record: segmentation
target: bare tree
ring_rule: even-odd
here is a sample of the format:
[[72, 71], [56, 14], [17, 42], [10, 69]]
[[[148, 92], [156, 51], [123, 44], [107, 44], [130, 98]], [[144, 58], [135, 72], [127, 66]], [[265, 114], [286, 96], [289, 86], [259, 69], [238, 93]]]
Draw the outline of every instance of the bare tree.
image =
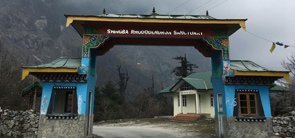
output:
[[[295, 97], [295, 85], [294, 81], [290, 84], [284, 80], [282, 79], [281, 79], [277, 81], [278, 84], [283, 87], [287, 90], [280, 93], [271, 93], [271, 102], [273, 114], [276, 116], [276, 115], [280, 115], [285, 114], [295, 109], [295, 101], [293, 100]], [[291, 79], [294, 80], [295, 74], [295, 56], [293, 55], [289, 57], [288, 58], [288, 59], [282, 63], [283, 67], [288, 70], [290, 71]]]
[[119, 83], [118, 81], [119, 85], [119, 90], [121, 94], [121, 95], [125, 96], [125, 94], [127, 86], [129, 79], [128, 71], [127, 70], [124, 72], [122, 72], [121, 65], [118, 65], [117, 68], [119, 79]]
[[152, 73], [151, 82], [151, 86], [143, 89], [144, 91], [144, 93], [147, 93], [151, 95], [149, 96], [155, 96], [155, 85], [154, 76]]
[[[291, 79], [294, 80], [295, 76], [295, 55], [293, 55], [289, 57], [288, 56], [287, 61], [285, 61], [282, 63], [283, 67], [289, 71], [290, 71]], [[293, 80], [291, 86], [290, 84], [290, 89], [293, 90], [295, 89], [294, 84], [295, 84]], [[287, 84], [285, 83], [285, 85], [289, 85]], [[284, 84], [283, 82], [282, 84]]]

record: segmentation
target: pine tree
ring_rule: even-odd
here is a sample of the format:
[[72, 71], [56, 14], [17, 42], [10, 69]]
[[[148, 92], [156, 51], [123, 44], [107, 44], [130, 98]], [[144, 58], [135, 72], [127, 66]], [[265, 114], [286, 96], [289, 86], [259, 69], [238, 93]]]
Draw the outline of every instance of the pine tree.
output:
[[193, 73], [193, 69], [196, 68], [198, 68], [198, 66], [194, 64], [192, 64], [187, 60], [186, 55], [183, 57], [182, 56], [174, 57], [173, 59], [181, 61], [178, 63], [182, 64], [179, 66], [174, 68], [172, 72], [177, 76], [184, 77], [188, 76], [189, 74]]

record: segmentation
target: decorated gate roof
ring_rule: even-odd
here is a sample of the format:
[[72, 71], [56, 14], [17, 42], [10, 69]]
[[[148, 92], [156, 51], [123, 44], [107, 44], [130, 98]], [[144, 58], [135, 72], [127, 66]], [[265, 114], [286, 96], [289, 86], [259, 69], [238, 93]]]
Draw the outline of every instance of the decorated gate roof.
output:
[[257, 76], [272, 77], [283, 78], [289, 82], [291, 81], [289, 75], [289, 71], [282, 71], [272, 70], [261, 66], [252, 61], [246, 60], [231, 60], [230, 65], [230, 70], [231, 68], [234, 72], [234, 76]]
[[259, 72], [264, 71], [271, 71], [269, 70], [268, 69], [261, 66], [251, 61], [247, 60], [231, 60], [231, 64], [230, 68], [237, 71], [255, 71]]
[[[155, 14], [148, 14], [144, 15], [134, 14], [102, 14], [98, 15], [80, 15], [78, 16], [90, 17], [101, 17], [118, 18], [147, 18], [164, 19], [211, 19], [216, 19], [208, 15], [171, 15]], [[64, 15], [67, 17], [72, 16], [76, 16], [78, 15]]]
[[22, 78], [23, 79], [31, 73], [77, 73], [79, 68], [81, 64], [81, 58], [69, 58], [61, 57], [49, 63], [33, 66], [25, 66], [23, 67]]
[[[162, 24], [162, 29], [172, 24], [179, 25], [182, 26], [174, 26], [175, 29], [190, 27], [200, 27], [208, 29], [224, 29], [225, 34], [230, 35], [236, 31], [240, 28], [246, 29], [245, 22], [248, 19], [217, 19], [212, 17], [208, 15], [170, 15], [158, 14], [154, 13], [149, 15], [129, 14], [112, 14], [90, 15], [64, 15], [67, 19], [66, 24], [67, 27], [71, 25], [74, 27], [81, 36], [85, 31], [84, 27], [86, 26], [94, 28], [102, 28], [106, 26], [111, 26], [115, 23], [117, 27], [120, 23], [119, 27], [130, 26], [134, 27], [143, 26], [151, 24], [157, 25], [158, 24]], [[138, 24], [135, 26], [131, 24], [133, 24]]]

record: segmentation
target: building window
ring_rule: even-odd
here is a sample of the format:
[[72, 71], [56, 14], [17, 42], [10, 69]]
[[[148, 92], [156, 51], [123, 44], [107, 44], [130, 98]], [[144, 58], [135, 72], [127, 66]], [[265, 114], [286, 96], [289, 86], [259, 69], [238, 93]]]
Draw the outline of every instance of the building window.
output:
[[214, 105], [214, 97], [212, 93], [210, 96], [210, 104], [212, 108]]
[[180, 90], [194, 90], [194, 88], [189, 84], [185, 82], [185, 84], [184, 82], [180, 88]]
[[77, 103], [76, 88], [74, 87], [57, 87], [55, 88], [54, 88], [52, 93], [51, 100], [49, 106], [48, 113], [46, 114], [53, 115], [57, 115], [55, 114], [63, 115], [77, 114]]
[[186, 95], [182, 95], [182, 106], [186, 107], [187, 105], [187, 96]]
[[239, 107], [239, 111], [240, 115], [246, 115], [244, 116], [251, 115], [257, 115], [257, 100], [256, 93], [238, 93]]

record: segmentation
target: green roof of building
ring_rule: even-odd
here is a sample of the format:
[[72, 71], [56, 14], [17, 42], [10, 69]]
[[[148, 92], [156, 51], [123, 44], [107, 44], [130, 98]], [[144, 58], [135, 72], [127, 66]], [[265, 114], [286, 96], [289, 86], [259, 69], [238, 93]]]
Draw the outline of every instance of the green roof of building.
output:
[[174, 84], [172, 85], [171, 85], [161, 90], [159, 93], [169, 93], [171, 88], [175, 85]]
[[[230, 63], [230, 68], [233, 70], [240, 71], [244, 72], [242, 71], [248, 72], [246, 71], [254, 72], [252, 71], [257, 72], [270, 72], [275, 70], [271, 70], [261, 66], [252, 61], [246, 60], [231, 60]], [[284, 70], [287, 72], [289, 71]]]
[[169, 85], [171, 86], [165, 88], [158, 93], [170, 93], [172, 88], [176, 86], [176, 85], [182, 81], [183, 81], [189, 84], [194, 88], [198, 90], [208, 90], [212, 89], [211, 80], [210, 82], [211, 74], [213, 73], [209, 72], [204, 72], [200, 73], [193, 73], [188, 76], [184, 78], [182, 78], [178, 81], [172, 85]]
[[184, 81], [192, 86], [196, 89], [204, 90], [208, 90], [208, 88], [204, 80], [200, 79], [192, 78], [183, 78]]
[[[211, 84], [211, 78], [212, 72], [210, 71], [207, 72], [193, 73], [183, 79], [185, 80], [190, 84], [195, 86], [195, 88], [200, 89], [213, 89], [213, 88]], [[201, 85], [199, 84], [197, 85], [194, 84], [198, 82], [203, 84]], [[193, 82], [195, 79], [196, 81], [197, 82]], [[199, 80], [196, 80], [197, 78]]]
[[81, 58], [69, 58], [61, 57], [49, 63], [45, 64], [38, 65], [36, 66], [23, 66], [22, 69], [22, 80], [24, 80], [29, 74], [34, 73], [76, 73], [78, 72], [81, 65]]
[[45, 64], [43, 64], [35, 66], [24, 66], [25, 69], [26, 67], [33, 68], [79, 68], [81, 64], [81, 58], [69, 58], [61, 57], [49, 63]]
[[41, 84], [39, 82], [35, 82], [31, 84], [26, 87], [22, 90], [22, 96], [23, 96], [31, 92], [35, 89], [40, 88], [42, 88]]
[[230, 63], [230, 68], [234, 70], [241, 71], [269, 71], [269, 70], [251, 61], [247, 60], [231, 60]]

